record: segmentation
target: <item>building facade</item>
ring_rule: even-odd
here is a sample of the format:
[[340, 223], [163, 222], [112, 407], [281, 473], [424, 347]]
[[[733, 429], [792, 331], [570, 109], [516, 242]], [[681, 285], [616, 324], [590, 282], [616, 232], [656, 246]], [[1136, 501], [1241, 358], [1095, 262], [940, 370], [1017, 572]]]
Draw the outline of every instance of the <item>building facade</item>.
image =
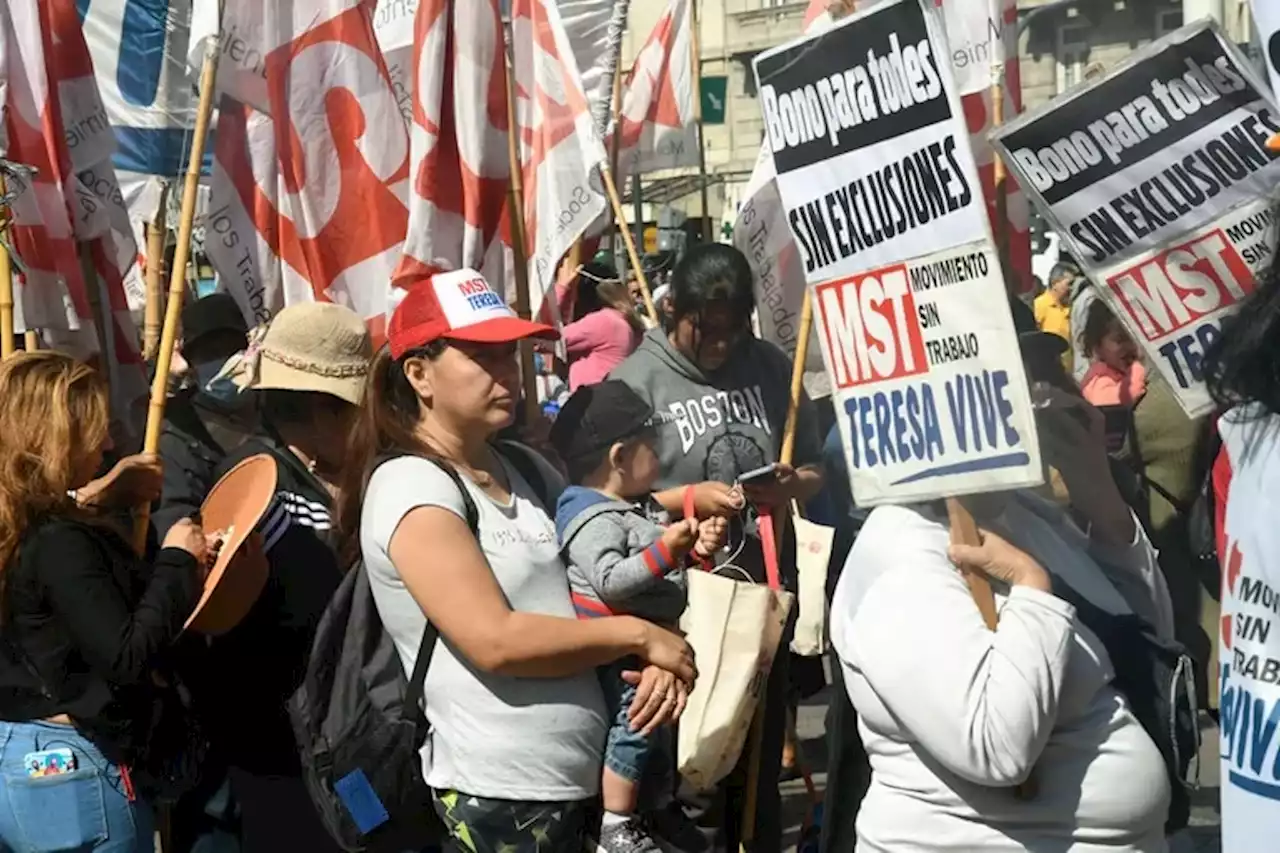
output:
[[[1088, 74], [1106, 69], [1154, 39], [1207, 15], [1217, 18], [1230, 38], [1248, 49], [1253, 38], [1247, 0], [1018, 0], [1020, 33], [1019, 44], [1024, 108], [1033, 108], [1065, 91]], [[763, 124], [751, 64], [757, 53], [800, 36], [808, 0], [696, 0], [699, 13], [700, 59], [703, 78], [726, 78], [724, 123], [707, 125], [704, 136], [709, 185], [708, 212], [717, 233], [732, 220], [758, 154], [763, 135]], [[656, 202], [642, 206], [644, 220], [654, 223], [662, 206], [669, 205], [694, 220], [702, 215], [698, 193], [679, 195], [693, 185], [687, 179], [692, 169], [645, 176], [640, 196]], [[630, 25], [623, 44], [623, 64], [627, 68], [667, 6], [662, 0], [632, 0]]]

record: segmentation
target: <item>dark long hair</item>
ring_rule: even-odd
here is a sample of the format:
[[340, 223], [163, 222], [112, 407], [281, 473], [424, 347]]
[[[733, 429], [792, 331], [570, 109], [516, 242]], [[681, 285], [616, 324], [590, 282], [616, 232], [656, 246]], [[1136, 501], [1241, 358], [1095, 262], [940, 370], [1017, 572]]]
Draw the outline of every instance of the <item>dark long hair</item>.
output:
[[668, 321], [673, 323], [688, 315], [700, 315], [710, 302], [719, 302], [725, 305], [735, 319], [749, 318], [755, 307], [754, 278], [748, 261], [744, 254], [733, 246], [711, 243], [698, 245], [689, 250], [673, 271], [670, 292], [672, 308]]
[[[1223, 322], [1220, 336], [1208, 350], [1204, 363], [1205, 377], [1210, 393], [1222, 410], [1245, 403], [1257, 403], [1269, 414], [1280, 414], [1280, 265], [1273, 254], [1270, 264], [1256, 277], [1255, 290], [1241, 301], [1235, 314]], [[1280, 227], [1280, 203], [1272, 207], [1272, 227]]]
[[435, 341], [422, 348], [405, 353], [400, 359], [393, 359], [384, 345], [375, 356], [367, 379], [363, 405], [348, 442], [347, 463], [344, 467], [337, 510], [340, 556], [344, 566], [350, 566], [360, 554], [359, 536], [361, 513], [365, 491], [377, 461], [382, 457], [408, 454], [436, 458], [440, 455], [417, 436], [417, 428], [421, 415], [420, 400], [404, 372], [404, 361], [414, 357], [436, 359], [447, 346], [443, 341]]

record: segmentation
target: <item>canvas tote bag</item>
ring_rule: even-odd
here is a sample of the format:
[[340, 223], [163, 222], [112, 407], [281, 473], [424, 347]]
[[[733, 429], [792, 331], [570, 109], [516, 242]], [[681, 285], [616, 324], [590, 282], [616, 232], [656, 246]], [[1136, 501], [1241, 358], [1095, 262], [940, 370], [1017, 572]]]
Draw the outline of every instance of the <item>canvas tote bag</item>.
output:
[[797, 655], [804, 657], [822, 656], [827, 650], [827, 603], [826, 592], [828, 572], [835, 532], [834, 528], [808, 521], [800, 516], [798, 507], [793, 502], [792, 506], [798, 586], [798, 612], [790, 650]]
[[[695, 652], [699, 676], [678, 726], [677, 767], [685, 780], [700, 790], [708, 790], [729, 774], [738, 762], [784, 630], [794, 597], [781, 588], [772, 516], [761, 513], [760, 526], [768, 582], [767, 586], [716, 574], [715, 570], [687, 572], [688, 603], [680, 624]], [[686, 492], [686, 517], [693, 517], [690, 492]]]

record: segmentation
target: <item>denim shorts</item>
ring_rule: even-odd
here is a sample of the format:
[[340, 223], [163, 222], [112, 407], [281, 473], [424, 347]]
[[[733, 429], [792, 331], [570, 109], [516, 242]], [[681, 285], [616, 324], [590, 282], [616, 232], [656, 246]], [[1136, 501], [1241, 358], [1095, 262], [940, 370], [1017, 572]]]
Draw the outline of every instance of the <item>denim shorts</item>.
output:
[[[40, 722], [0, 722], [0, 848], [35, 853], [70, 850], [100, 853], [151, 853], [154, 849], [154, 820], [151, 810], [141, 800], [129, 802], [119, 768], [107, 761], [99, 750], [69, 725]], [[55, 749], [70, 749], [78, 765], [74, 771], [53, 776], [31, 777], [23, 759], [30, 753]]]
[[622, 679], [622, 672], [642, 669], [638, 660], [632, 658], [619, 661], [598, 670], [610, 722], [605, 752], [605, 767], [631, 783], [640, 783], [652, 753], [665, 749], [668, 729], [661, 729], [648, 736], [630, 729], [629, 712], [638, 690]]

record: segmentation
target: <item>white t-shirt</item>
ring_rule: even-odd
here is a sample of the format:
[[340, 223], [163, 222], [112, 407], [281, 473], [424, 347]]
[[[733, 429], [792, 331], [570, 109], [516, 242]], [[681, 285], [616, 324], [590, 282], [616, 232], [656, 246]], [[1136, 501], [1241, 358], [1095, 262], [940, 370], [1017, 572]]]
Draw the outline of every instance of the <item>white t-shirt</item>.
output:
[[[435, 650], [425, 682], [425, 712], [432, 730], [422, 750], [424, 775], [429, 786], [487, 798], [527, 801], [568, 801], [593, 797], [598, 791], [607, 726], [605, 707], [595, 672], [591, 669], [569, 678], [522, 678], [482, 672], [469, 665], [442, 637]], [[362, 511], [361, 547], [379, 614], [395, 642], [406, 672], [412, 672], [426, 619], [388, 557], [388, 545], [401, 520], [415, 507], [442, 507], [465, 519], [464, 503], [456, 484], [435, 464], [419, 457], [403, 457], [381, 464], [371, 478]], [[561, 561], [553, 523], [524, 479], [503, 460], [514, 495], [507, 505], [499, 504], [461, 475], [478, 511], [481, 549], [512, 609], [574, 619], [565, 567]], [[559, 480], [548, 467], [543, 474], [551, 482]]]
[[[1163, 757], [1110, 682], [1115, 674], [1104, 646], [1076, 617], [1074, 607], [1055, 596], [1023, 587], [995, 589], [1000, 624], [994, 633], [986, 628], [962, 577], [947, 559], [948, 525], [908, 507], [885, 506], [874, 509], [850, 553], [832, 601], [830, 630], [874, 774], [857, 820], [858, 853], [897, 853], [901, 851], [1059, 851], [1063, 853], [1164, 853], [1169, 790]], [[1102, 551], [1046, 502], [1021, 492], [1009, 504], [996, 527], [1096, 606], [1116, 615], [1137, 610], [1165, 632], [1171, 630], [1171, 615], [1153, 551], [1142, 534], [1129, 549]], [[1011, 789], [1030, 775], [1036, 781], [1035, 797], [1020, 801]]]
[[1220, 722], [1222, 853], [1271, 853], [1280, 848], [1280, 645], [1280, 479], [1280, 417], [1235, 409], [1219, 420], [1227, 469], [1215, 469], [1216, 482], [1229, 475], [1219, 550], [1222, 568], [1220, 647]]

